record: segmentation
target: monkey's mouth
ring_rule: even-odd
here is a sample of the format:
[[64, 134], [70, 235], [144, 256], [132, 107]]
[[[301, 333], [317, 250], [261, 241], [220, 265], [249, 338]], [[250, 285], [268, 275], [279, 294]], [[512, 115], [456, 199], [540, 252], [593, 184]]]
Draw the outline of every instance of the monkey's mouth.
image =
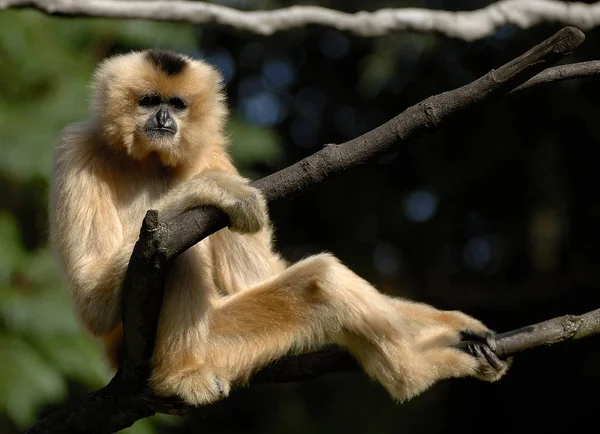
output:
[[167, 135], [171, 136], [175, 135], [176, 131], [176, 129], [171, 127], [153, 127], [151, 128], [147, 128], [145, 131], [148, 136], [153, 137], [159, 137]]

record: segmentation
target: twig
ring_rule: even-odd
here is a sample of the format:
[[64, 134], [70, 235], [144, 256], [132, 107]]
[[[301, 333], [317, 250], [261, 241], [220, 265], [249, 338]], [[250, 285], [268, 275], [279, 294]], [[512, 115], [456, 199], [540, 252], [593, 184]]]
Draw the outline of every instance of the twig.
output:
[[34, 8], [51, 15], [141, 19], [159, 21], [175, 21], [193, 24], [216, 24], [242, 31], [265, 35], [310, 25], [326, 26], [364, 37], [380, 36], [396, 31], [429, 32], [471, 41], [491, 35], [500, 27], [511, 24], [524, 29], [543, 23], [557, 23], [576, 26], [583, 29], [590, 29], [600, 24], [600, 3], [587, 4], [554, 0], [502, 0], [478, 10], [457, 12], [416, 8], [387, 8], [372, 12], [362, 11], [355, 13], [347, 13], [316, 6], [295, 6], [267, 11], [242, 11], [221, 5], [202, 2], [178, 0], [147, 1], [115, 0], [0, 0], [0, 10], [8, 8]]
[[[203, 207], [188, 212], [171, 221], [161, 223], [156, 211], [148, 211], [130, 262], [124, 285], [124, 306], [125, 358], [118, 373], [108, 386], [49, 416], [30, 429], [29, 433], [59, 432], [70, 433], [109, 433], [123, 428], [156, 411], [179, 412], [178, 403], [167, 400], [153, 400], [146, 389], [149, 367], [162, 299], [164, 279], [173, 260], [189, 247], [227, 224], [226, 216], [214, 208]], [[533, 76], [578, 46], [584, 39], [583, 32], [568, 26], [518, 58], [466, 86], [427, 99], [367, 134], [341, 145], [329, 145], [315, 154], [289, 167], [254, 183], [271, 203], [292, 196], [309, 186], [317, 184], [332, 176], [364, 163], [388, 150], [393, 146], [446, 122], [455, 114], [504, 94]], [[305, 355], [283, 361], [259, 373], [256, 378], [271, 381], [290, 381], [296, 372], [295, 380], [308, 378], [342, 368], [346, 370], [352, 368], [353, 360], [347, 355], [337, 357], [332, 349], [331, 356]], [[583, 335], [597, 332], [600, 327], [597, 321], [590, 320], [579, 334]], [[522, 331], [511, 338], [524, 348]], [[545, 327], [529, 333], [529, 339], [552, 328]]]
[[567, 315], [563, 316], [508, 332], [497, 334], [495, 338], [497, 344], [497, 348], [496, 352], [499, 357], [507, 357], [524, 351], [533, 348], [546, 345], [550, 345], [568, 340], [576, 340], [600, 333], [600, 308], [581, 315]]
[[594, 60], [595, 61], [590, 61], [571, 64], [552, 67], [545, 70], [514, 89], [511, 93], [524, 90], [534, 86], [565, 80], [600, 75], [600, 61]]

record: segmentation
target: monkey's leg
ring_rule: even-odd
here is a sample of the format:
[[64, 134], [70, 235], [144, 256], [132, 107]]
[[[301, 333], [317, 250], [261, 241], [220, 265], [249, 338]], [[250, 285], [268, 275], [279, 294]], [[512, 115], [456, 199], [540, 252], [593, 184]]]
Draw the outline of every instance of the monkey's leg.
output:
[[[413, 304], [388, 297], [380, 293], [330, 255], [323, 254], [300, 261], [280, 274], [248, 290], [223, 298], [211, 312], [207, 337], [202, 357], [187, 357], [184, 364], [175, 370], [163, 369], [154, 379], [154, 384], [160, 394], [177, 394], [190, 404], [201, 404], [213, 401], [228, 393], [231, 382], [243, 382], [257, 369], [291, 351], [306, 351], [330, 343], [338, 343], [347, 347], [357, 358], [367, 373], [382, 383], [396, 399], [404, 400], [421, 392], [439, 379], [472, 375], [481, 377], [482, 365], [488, 367], [490, 363], [483, 353], [472, 356], [450, 347], [461, 340], [460, 329], [450, 321], [433, 321], [430, 317], [434, 309], [426, 309], [425, 313], [413, 308]], [[458, 325], [465, 314], [459, 314]]]

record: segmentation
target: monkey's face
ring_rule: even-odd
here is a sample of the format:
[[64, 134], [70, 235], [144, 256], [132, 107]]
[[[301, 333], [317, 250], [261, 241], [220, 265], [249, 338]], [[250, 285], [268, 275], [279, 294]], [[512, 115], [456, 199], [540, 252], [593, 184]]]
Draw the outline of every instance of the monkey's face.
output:
[[102, 136], [107, 144], [115, 148], [124, 149], [133, 159], [142, 160], [156, 155], [164, 166], [174, 167], [198, 160], [213, 146], [223, 146], [222, 129], [227, 112], [221, 87], [221, 77], [212, 67], [200, 61], [171, 52], [151, 50], [112, 58], [103, 63], [97, 71], [92, 86], [92, 114], [99, 119]]
[[149, 93], [141, 95], [137, 102], [137, 113], [136, 132], [142, 144], [146, 147], [148, 151], [160, 153], [163, 152], [168, 152], [179, 146], [180, 136], [180, 126], [185, 124], [189, 104], [183, 97], [176, 95], [160, 95], [153, 93]]

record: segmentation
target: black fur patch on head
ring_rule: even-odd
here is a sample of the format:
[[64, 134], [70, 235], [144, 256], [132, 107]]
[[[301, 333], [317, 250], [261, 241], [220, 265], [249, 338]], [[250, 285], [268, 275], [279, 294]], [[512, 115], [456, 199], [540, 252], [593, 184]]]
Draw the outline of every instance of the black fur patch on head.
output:
[[177, 75], [184, 69], [187, 64], [187, 60], [177, 53], [168, 50], [160, 49], [154, 49], [147, 52], [147, 57], [152, 64], [169, 76]]

